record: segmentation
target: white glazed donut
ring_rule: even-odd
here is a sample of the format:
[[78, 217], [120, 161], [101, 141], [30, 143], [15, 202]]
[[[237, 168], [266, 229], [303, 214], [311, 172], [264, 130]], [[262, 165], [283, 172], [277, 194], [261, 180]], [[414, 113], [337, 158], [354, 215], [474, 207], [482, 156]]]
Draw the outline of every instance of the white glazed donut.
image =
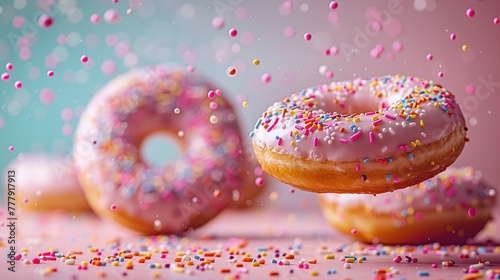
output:
[[[161, 65], [132, 70], [112, 80], [95, 95], [82, 115], [75, 137], [75, 169], [90, 204], [97, 214], [110, 218], [137, 231], [151, 234], [184, 232], [203, 225], [232, 203], [232, 195], [235, 190], [242, 192], [243, 187], [241, 183], [246, 161], [243, 152], [241, 132], [231, 105], [219, 91], [198, 74], [186, 72], [175, 66]], [[162, 168], [155, 168], [140, 158], [139, 148], [144, 140], [154, 132], [170, 132], [183, 149], [181, 158], [174, 162], [167, 162]], [[210, 90], [219, 93], [208, 97]]]
[[335, 82], [306, 89], [271, 105], [258, 120], [251, 134], [253, 146], [257, 158], [266, 172], [283, 182], [303, 190], [320, 193], [383, 193], [416, 184], [441, 172], [455, 160], [461, 152], [467, 139], [465, 123], [462, 113], [452, 93], [434, 82], [413, 77], [395, 76], [388, 75], [367, 80], [359, 78], [351, 81]]
[[[491, 218], [496, 198], [496, 190], [485, 183], [480, 172], [470, 167], [457, 168], [449, 167], [446, 171], [415, 186], [388, 193], [379, 194], [375, 196], [367, 194], [322, 194], [318, 196], [326, 220], [337, 229], [361, 241], [370, 243], [375, 242], [386, 244], [424, 244], [438, 242], [442, 244], [462, 244], [477, 234]], [[355, 234], [350, 231], [357, 230]]]

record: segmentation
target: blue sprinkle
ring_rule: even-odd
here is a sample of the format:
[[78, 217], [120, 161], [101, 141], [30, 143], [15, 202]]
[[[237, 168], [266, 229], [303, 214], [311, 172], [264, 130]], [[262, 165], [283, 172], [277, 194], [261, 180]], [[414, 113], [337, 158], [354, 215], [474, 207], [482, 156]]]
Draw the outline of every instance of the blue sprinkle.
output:
[[249, 133], [249, 137], [253, 137], [255, 133], [256, 132], [252, 131]]
[[272, 259], [271, 263], [277, 263], [278, 261], [276, 259]]
[[408, 156], [409, 159], [412, 160], [413, 160], [414, 157], [413, 157], [412, 153], [409, 153]]
[[418, 271], [418, 276], [429, 276], [429, 272], [427, 271]]
[[122, 257], [120, 257], [119, 260], [120, 262], [124, 262], [125, 259]]
[[386, 177], [387, 182], [388, 181], [392, 178], [392, 174], [388, 173]]
[[259, 118], [259, 119], [254, 127], [256, 129], [260, 126], [262, 119]]
[[351, 124], [349, 127], [350, 129], [354, 131], [354, 130], [358, 129], [357, 128], [355, 124]]
[[257, 251], [261, 252], [269, 250], [265, 247], [259, 247], [258, 246]]
[[441, 109], [445, 112], [447, 112], [447, 108], [444, 106], [442, 106]]
[[150, 263], [149, 266], [149, 268], [156, 268], [156, 265], [154, 263]]
[[368, 163], [370, 161], [368, 160], [370, 159], [367, 158], [363, 159], [364, 164], [365, 163]]
[[393, 159], [392, 158], [388, 158], [388, 163], [392, 163], [393, 161]]
[[101, 262], [100, 266], [106, 266], [106, 262], [102, 261], [104, 262]]
[[194, 258], [194, 259], [199, 260], [200, 256], [199, 255], [195, 255]]

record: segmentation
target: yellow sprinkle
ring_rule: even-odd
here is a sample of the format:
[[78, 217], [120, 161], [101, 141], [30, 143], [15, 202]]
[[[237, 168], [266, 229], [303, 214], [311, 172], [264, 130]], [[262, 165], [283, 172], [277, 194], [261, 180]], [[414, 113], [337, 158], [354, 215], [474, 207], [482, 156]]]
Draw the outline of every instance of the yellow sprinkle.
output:
[[256, 267], [260, 266], [259, 262], [252, 262], [252, 266], [255, 267]]
[[352, 120], [352, 118], [346, 118], [347, 123], [348, 122], [351, 122]]
[[310, 272], [310, 275], [313, 276], [318, 276], [319, 274], [319, 272], [314, 270]]
[[374, 116], [370, 119], [373, 121], [375, 121], [379, 119], [378, 116]]
[[243, 101], [242, 104], [242, 106], [246, 108], [247, 106], [248, 108], [248, 102], [247, 101]]
[[88, 266], [88, 261], [82, 261], [81, 264], [81, 266]]
[[358, 263], [362, 263], [363, 262], [363, 258], [358, 258], [357, 261]]
[[424, 122], [421, 118], [420, 122], [420, 126], [423, 127], [424, 127]]
[[462, 44], [462, 51], [467, 51], [468, 50], [468, 46], [464, 44], [463, 46]]
[[256, 66], [260, 65], [260, 60], [258, 59], [254, 59], [253, 61], [253, 65]]
[[132, 268], [133, 266], [133, 262], [134, 261], [131, 260], [127, 261], [126, 266], [126, 268]]
[[181, 251], [177, 252], [176, 251], [176, 256], [180, 256], [181, 257], [185, 255], [185, 252], [179, 252]]
[[154, 278], [160, 278], [161, 277], [161, 273], [157, 271], [155, 271], [151, 273], [151, 277]]
[[345, 261], [347, 263], [353, 263], [355, 260], [355, 258], [346, 258]]
[[119, 261], [115, 261], [111, 264], [114, 266], [119, 266], [120, 261], [119, 263]]
[[416, 143], [412, 141], [411, 143], [410, 143], [413, 148], [414, 148], [418, 145]]
[[326, 255], [325, 254], [325, 259], [333, 259], [336, 257], [334, 255], [330, 254]]
[[360, 118], [359, 117], [355, 117], [354, 120], [354, 122], [359, 122], [360, 120]]
[[264, 252], [261, 252], [262, 257], [263, 256], [267, 256], [267, 252], [266, 251], [262, 251]]
[[433, 161], [431, 161], [431, 165], [435, 165], [435, 162]]
[[291, 141], [290, 144], [290, 146], [295, 146], [295, 141]]
[[420, 143], [420, 140], [416, 139], [418, 140], [415, 140], [416, 145], [420, 145], [421, 141]]
[[479, 273], [469, 274], [463, 277], [462, 280], [472, 280], [476, 279], [483, 278], [484, 274], [480, 272]]
[[174, 267], [174, 271], [178, 273], [183, 273], [184, 272], [184, 268], [182, 267]]

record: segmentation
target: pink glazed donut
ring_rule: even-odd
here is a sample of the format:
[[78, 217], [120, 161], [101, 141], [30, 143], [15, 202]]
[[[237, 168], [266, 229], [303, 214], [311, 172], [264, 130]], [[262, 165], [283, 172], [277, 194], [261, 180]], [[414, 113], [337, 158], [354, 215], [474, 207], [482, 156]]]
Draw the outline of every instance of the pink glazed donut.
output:
[[356, 79], [311, 87], [273, 104], [262, 114], [251, 133], [253, 147], [257, 158], [266, 172], [283, 182], [303, 190], [320, 193], [367, 193], [374, 194], [392, 191], [419, 183], [439, 173], [454, 162], [461, 152], [467, 139], [464, 117], [453, 94], [435, 82], [412, 77], [396, 75], [387, 75], [368, 79]]
[[[219, 94], [210, 99], [207, 95], [211, 90], [221, 93], [198, 74], [186, 72], [177, 66], [160, 65], [130, 71], [112, 80], [98, 91], [85, 110], [75, 133], [74, 156], [76, 173], [91, 206], [101, 216], [110, 218], [134, 230], [151, 234], [166, 234], [183, 232], [202, 226], [231, 203], [233, 191], [243, 188], [241, 182], [246, 161], [243, 155], [242, 139], [236, 117], [229, 102]], [[174, 162], [166, 162], [162, 168], [155, 167], [141, 159], [139, 149], [143, 141], [150, 135], [157, 132], [166, 132], [179, 142], [182, 152], [182, 158]]]

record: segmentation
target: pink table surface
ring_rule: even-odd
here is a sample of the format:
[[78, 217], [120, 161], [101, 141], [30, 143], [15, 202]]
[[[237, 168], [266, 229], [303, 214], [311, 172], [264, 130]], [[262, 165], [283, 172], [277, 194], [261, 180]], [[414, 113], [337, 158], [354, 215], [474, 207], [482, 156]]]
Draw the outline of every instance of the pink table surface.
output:
[[[381, 269], [392, 270], [393, 274], [385, 274], [387, 279], [462, 279], [468, 275], [463, 272], [469, 265], [478, 263], [477, 252], [482, 260], [491, 262], [480, 272], [484, 273], [489, 269], [500, 269], [500, 247], [494, 244], [484, 245], [487, 239], [498, 243], [498, 226], [492, 222], [477, 237], [475, 242], [484, 244], [478, 247], [456, 246], [444, 247], [436, 251], [430, 244], [428, 252], [421, 247], [392, 246], [388, 247], [358, 244], [348, 237], [340, 234], [328, 226], [317, 209], [297, 209], [292, 211], [270, 207], [255, 207], [244, 210], [227, 210], [204, 227], [183, 236], [143, 236], [101, 219], [92, 214], [68, 214], [62, 213], [38, 214], [19, 212], [16, 224], [15, 244], [17, 253], [23, 248], [29, 251], [23, 259], [31, 259], [48, 250], [58, 250], [62, 255], [72, 250], [81, 250], [75, 265], [67, 265], [59, 259], [43, 261], [39, 264], [24, 264], [23, 260], [15, 261], [15, 272], [8, 271], [9, 264], [6, 256], [9, 248], [7, 243], [9, 234], [5, 215], [1, 216], [4, 223], [0, 228], [1, 248], [4, 256], [0, 266], [0, 279], [210, 279], [376, 279], [374, 271]], [[138, 263], [139, 256], [132, 257], [133, 269], [126, 269], [124, 261], [117, 266], [107, 263], [105, 267], [89, 264], [87, 270], [78, 270], [81, 261], [88, 261], [98, 254], [90, 252], [88, 248], [98, 248], [102, 258], [122, 249], [138, 252], [142, 249], [151, 253], [151, 258], [144, 263]], [[177, 252], [185, 252], [191, 248], [200, 248], [208, 251], [221, 249], [221, 257], [214, 257], [213, 269], [203, 271], [197, 269], [201, 261], [195, 260], [193, 266], [185, 265], [181, 273], [174, 262]], [[272, 259], [283, 260], [283, 256], [275, 257], [276, 248], [280, 254], [289, 253], [295, 248], [295, 258], [290, 260], [291, 266], [272, 263]], [[344, 267], [345, 263], [340, 259], [347, 255], [367, 258], [363, 263], [352, 263], [350, 269]], [[256, 259], [264, 259], [266, 263], [254, 268], [250, 262], [242, 262], [244, 252]], [[236, 268], [234, 263], [228, 263], [231, 246], [241, 254], [233, 256], [243, 264], [243, 268]], [[318, 263], [309, 265], [308, 269], [298, 267], [300, 259], [307, 261], [315, 259]], [[405, 263], [405, 256], [419, 258], [417, 263]], [[456, 264], [451, 267], [442, 266], [442, 262], [452, 260]], [[394, 263], [393, 258], [399, 255], [404, 258], [401, 263]], [[169, 250], [165, 258], [161, 258], [160, 249]], [[159, 263], [162, 268], [148, 268], [151, 263]], [[429, 276], [418, 276], [421, 271], [429, 272]], [[326, 253], [334, 255], [334, 259], [325, 259]], [[269, 276], [270, 271], [278, 272], [279, 276]], [[230, 272], [222, 274], [221, 269], [228, 268]], [[376, 256], [376, 252], [386, 252], [386, 255]], [[468, 258], [461, 258], [460, 254], [468, 254]], [[433, 263], [437, 264], [438, 268], [430, 268]], [[164, 268], [167, 263], [172, 264], [170, 268]], [[363, 251], [355, 250], [363, 247]], [[239, 248], [245, 242], [245, 247]]]

